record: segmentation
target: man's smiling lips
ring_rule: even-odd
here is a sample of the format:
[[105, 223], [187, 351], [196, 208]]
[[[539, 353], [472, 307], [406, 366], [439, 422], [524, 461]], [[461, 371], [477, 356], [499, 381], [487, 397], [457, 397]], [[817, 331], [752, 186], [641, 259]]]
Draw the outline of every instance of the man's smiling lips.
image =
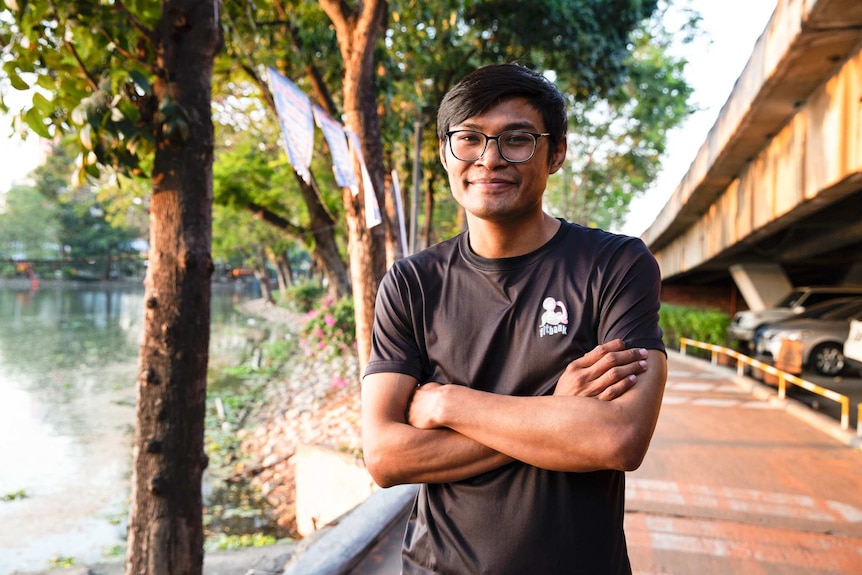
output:
[[491, 191], [502, 190], [510, 187], [516, 184], [513, 180], [502, 178], [477, 178], [468, 180], [468, 184], [472, 187], [479, 187]]

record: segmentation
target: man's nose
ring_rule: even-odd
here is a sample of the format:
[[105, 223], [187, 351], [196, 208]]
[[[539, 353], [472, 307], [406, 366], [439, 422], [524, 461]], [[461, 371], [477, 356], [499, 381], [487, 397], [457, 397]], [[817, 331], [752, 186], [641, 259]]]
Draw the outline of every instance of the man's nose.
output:
[[476, 162], [481, 164], [487, 167], [500, 165], [509, 163], [502, 156], [499, 139], [495, 138], [488, 138], [484, 152]]

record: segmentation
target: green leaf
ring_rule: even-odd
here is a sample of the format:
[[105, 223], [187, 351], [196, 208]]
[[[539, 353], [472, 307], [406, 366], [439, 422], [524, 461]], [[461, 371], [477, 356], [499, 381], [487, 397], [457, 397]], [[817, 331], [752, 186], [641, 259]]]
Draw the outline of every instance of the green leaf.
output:
[[152, 95], [152, 88], [150, 83], [146, 77], [138, 71], [133, 70], [129, 72], [129, 76], [133, 83], [143, 91], [145, 95]]
[[54, 114], [55, 109], [55, 105], [42, 94], [38, 92], [36, 92], [33, 97], [33, 105], [41, 111], [48, 115]]
[[24, 120], [30, 129], [38, 135], [44, 138], [48, 139], [52, 138], [50, 132], [44, 122], [44, 118], [37, 108], [33, 107], [28, 110], [23, 116]]
[[117, 108], [121, 111], [125, 118], [132, 122], [136, 122], [140, 120], [140, 113], [136, 107], [129, 101], [124, 99], [117, 104]]
[[22, 79], [18, 73], [14, 61], [10, 61], [3, 65], [3, 68], [7, 75], [13, 88], [17, 90], [28, 90], [30, 87], [28, 83]]
[[36, 85], [46, 90], [53, 92], [57, 88], [55, 80], [49, 75], [44, 74], [40, 74], [37, 78]]

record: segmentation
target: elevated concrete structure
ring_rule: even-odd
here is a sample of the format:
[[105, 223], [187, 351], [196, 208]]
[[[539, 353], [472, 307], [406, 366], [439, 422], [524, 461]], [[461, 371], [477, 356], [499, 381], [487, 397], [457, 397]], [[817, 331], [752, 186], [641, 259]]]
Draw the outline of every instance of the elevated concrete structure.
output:
[[658, 258], [666, 286], [735, 286], [729, 268], [745, 273], [746, 266], [779, 265], [792, 285], [845, 283], [853, 281], [862, 262], [862, 3], [858, 0], [780, 0], [774, 13], [710, 133], [671, 198], [643, 237]]

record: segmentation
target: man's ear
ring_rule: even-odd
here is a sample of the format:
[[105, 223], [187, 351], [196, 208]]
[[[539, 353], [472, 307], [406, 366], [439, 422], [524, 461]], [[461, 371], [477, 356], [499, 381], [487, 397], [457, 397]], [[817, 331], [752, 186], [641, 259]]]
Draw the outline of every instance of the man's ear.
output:
[[567, 142], [564, 136], [564, 138], [557, 146], [551, 157], [551, 160], [549, 164], [549, 174], [554, 174], [561, 168], [566, 158], [567, 146]]
[[441, 162], [443, 167], [447, 169], [446, 155], [446, 151], [445, 140], [439, 140], [439, 154]]

